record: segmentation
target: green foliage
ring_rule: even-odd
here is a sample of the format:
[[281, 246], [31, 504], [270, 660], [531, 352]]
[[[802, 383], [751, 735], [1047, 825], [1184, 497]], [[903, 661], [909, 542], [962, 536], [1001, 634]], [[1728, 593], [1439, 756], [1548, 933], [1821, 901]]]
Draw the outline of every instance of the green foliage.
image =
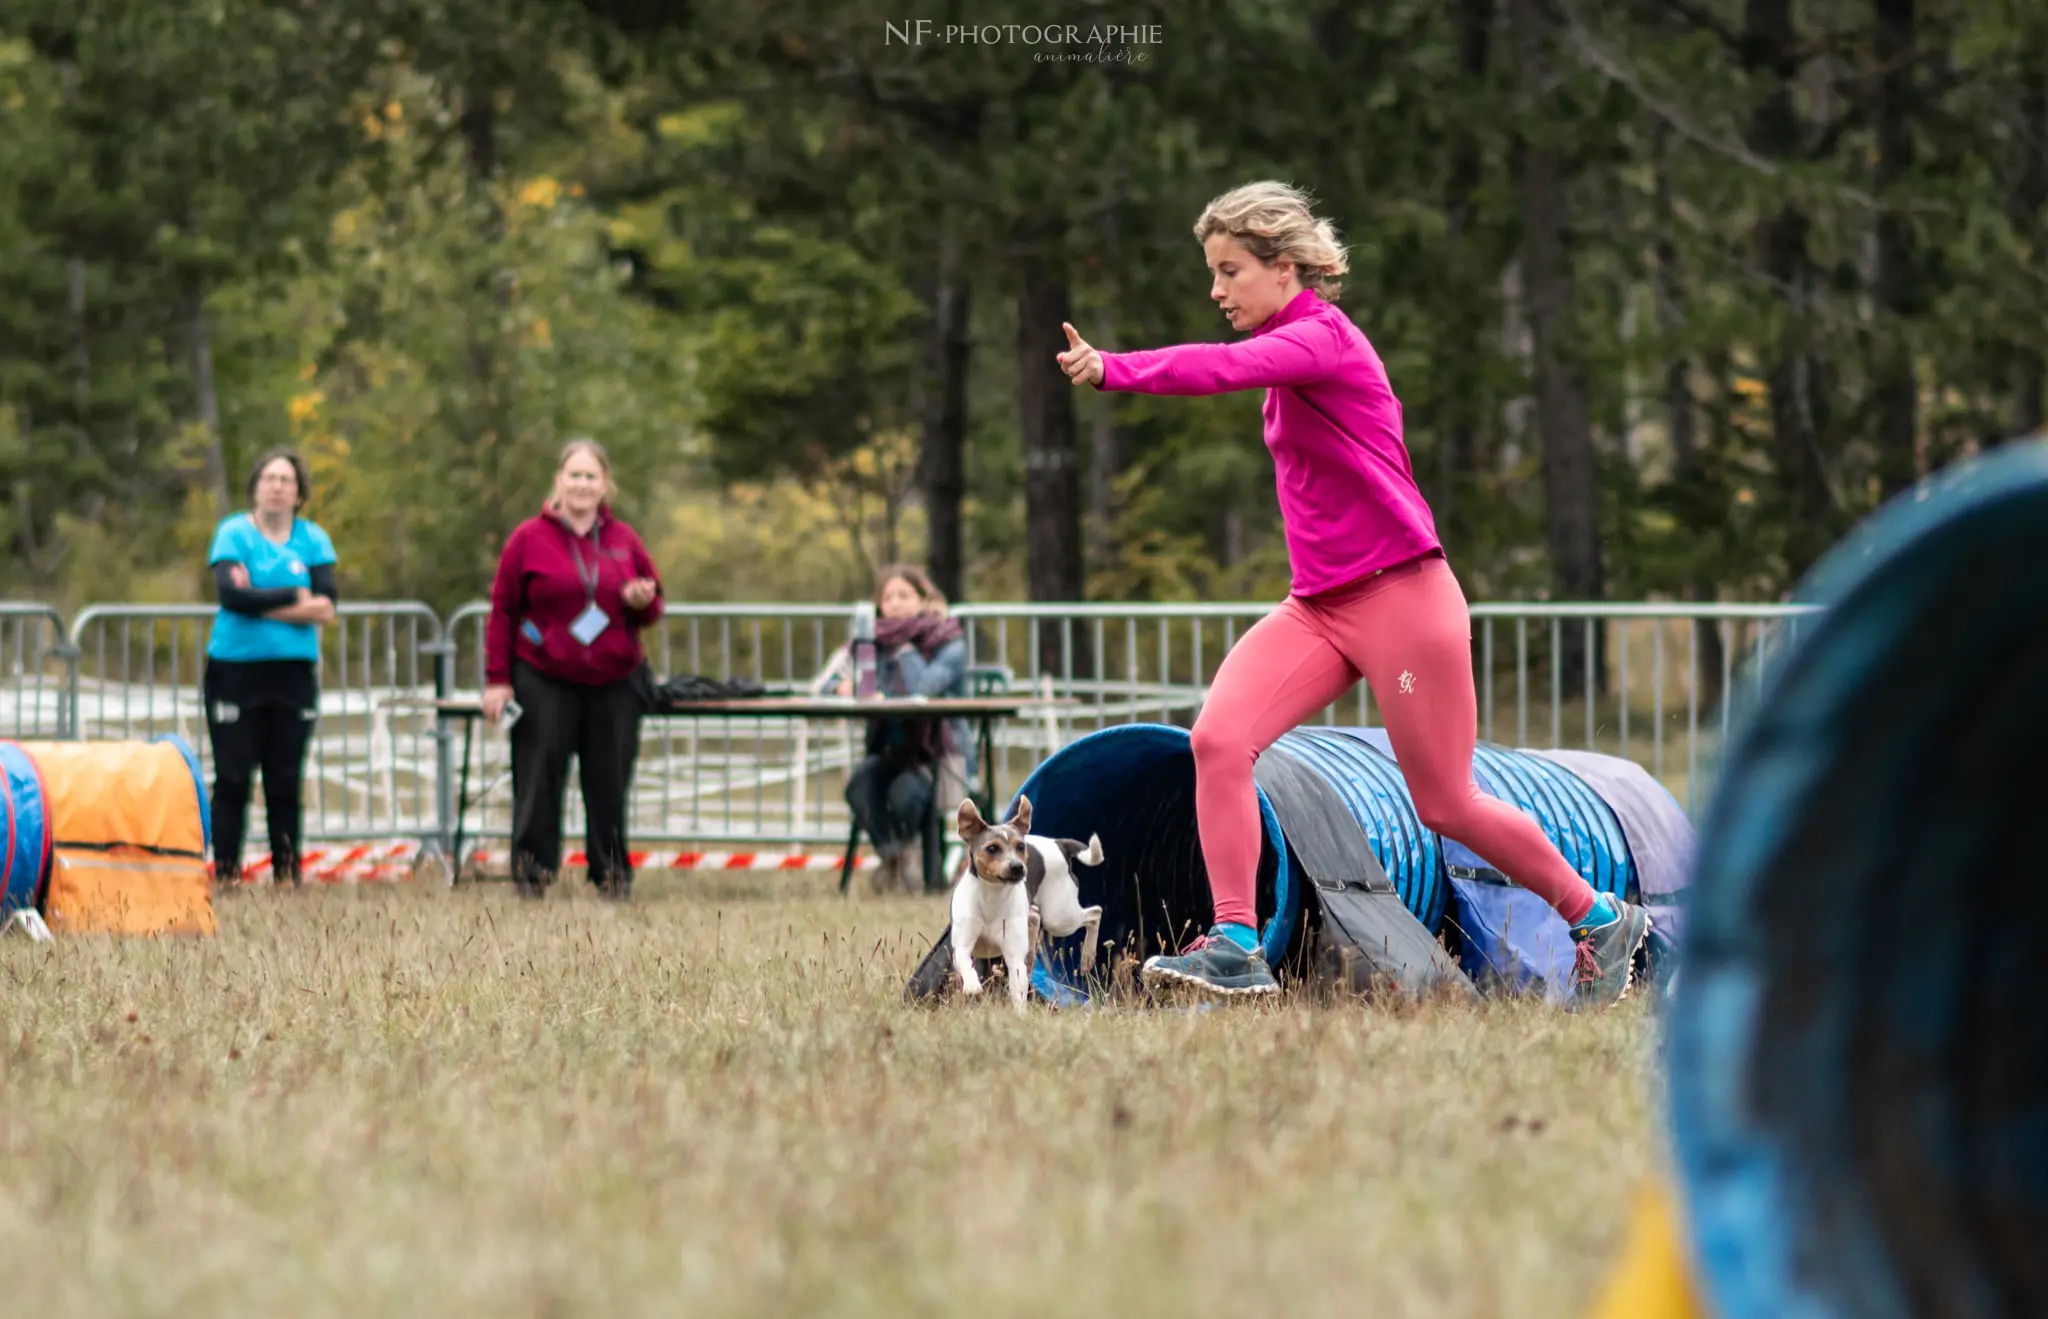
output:
[[[1352, 253], [1343, 304], [1379, 348], [1403, 404], [1408, 447], [1471, 595], [1544, 594], [1554, 579], [1532, 387], [1519, 165], [1532, 142], [1559, 159], [1573, 305], [1562, 311], [1591, 423], [1610, 593], [1773, 596], [1882, 492], [1902, 407], [1915, 471], [2039, 425], [2048, 362], [2048, 23], [2035, 5], [1921, 6], [1902, 76], [1880, 61], [1874, 6], [1795, 7], [1788, 85], [1738, 42], [1739, 6], [1553, 7], [1552, 79], [1523, 113], [1513, 35], [1492, 5], [1218, 0], [1117, 18], [1163, 28], [1139, 61], [1047, 62], [1022, 43], [903, 45], [887, 33], [900, 12], [851, 0], [746, 11], [601, 0], [144, 3], [25, 0], [0, 15], [0, 522], [6, 590], [51, 599], [201, 596], [205, 537], [258, 451], [282, 443], [305, 451], [351, 594], [454, 602], [481, 594], [502, 536], [539, 503], [563, 439], [594, 434], [613, 454], [621, 501], [689, 596], [817, 599], [859, 594], [881, 559], [926, 552], [916, 453], [935, 383], [923, 336], [945, 249], [970, 295], [963, 528], [971, 596], [1025, 595], [1021, 372], [1017, 310], [1025, 253], [1052, 250], [1081, 330], [1109, 350], [1223, 336], [1189, 225], [1210, 197], [1252, 177], [1286, 177], [1315, 191]], [[1256, 398], [1162, 399], [1076, 396], [1094, 598], [1270, 597], [1288, 577]], [[1095, 24], [1101, 11], [1078, 2], [978, 21]], [[1912, 237], [1907, 265], [1879, 270], [1879, 220], [1894, 216]], [[1907, 123], [1913, 159], [1886, 165], [1877, 125], [1887, 112]], [[1796, 247], [1771, 254], [1770, 226], [1792, 215]], [[1911, 402], [1885, 389], [1902, 344]], [[1789, 139], [1765, 131], [1780, 90]]]
[[[605, 444], [619, 478], [621, 513], [633, 520], [656, 515], [650, 477], [688, 459], [692, 444], [683, 364], [664, 350], [659, 313], [621, 293], [626, 277], [605, 255], [605, 222], [570, 184], [546, 175], [508, 177], [478, 193], [456, 148], [443, 144], [451, 110], [418, 85], [366, 116], [365, 131], [380, 146], [379, 188], [352, 182], [326, 237], [333, 259], [272, 284], [240, 287], [223, 300], [224, 319], [248, 331], [238, 355], [253, 365], [232, 427], [239, 457], [284, 442], [304, 451], [318, 495], [315, 513], [342, 547], [342, 580], [357, 595], [454, 603], [477, 595], [504, 534], [546, 498], [560, 444], [589, 435]], [[498, 240], [480, 245], [475, 233], [496, 221]]]

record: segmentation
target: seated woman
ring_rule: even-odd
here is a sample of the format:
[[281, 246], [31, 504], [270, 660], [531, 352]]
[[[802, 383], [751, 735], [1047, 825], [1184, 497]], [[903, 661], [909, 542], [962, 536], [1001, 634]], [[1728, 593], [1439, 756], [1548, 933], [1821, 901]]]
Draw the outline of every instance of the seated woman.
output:
[[[893, 888], [920, 893], [925, 883], [920, 837], [937, 791], [953, 802], [966, 795], [969, 736], [965, 719], [873, 719], [869, 721], [864, 758], [851, 773], [845, 796], [855, 818], [874, 843], [880, 862], [870, 880], [877, 893]], [[875, 594], [877, 689], [887, 696], [957, 697], [966, 695], [966, 643], [960, 623], [949, 616], [946, 601], [919, 567], [897, 564], [881, 573]], [[841, 681], [841, 694], [852, 694], [852, 678]]]

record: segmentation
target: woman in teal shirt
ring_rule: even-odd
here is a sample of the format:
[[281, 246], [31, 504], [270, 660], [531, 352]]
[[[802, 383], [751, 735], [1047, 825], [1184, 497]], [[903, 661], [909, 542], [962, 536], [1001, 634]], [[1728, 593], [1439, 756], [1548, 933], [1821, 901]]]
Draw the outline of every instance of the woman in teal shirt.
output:
[[300, 883], [301, 777], [318, 711], [319, 627], [335, 619], [336, 594], [333, 544], [319, 525], [298, 516], [310, 492], [304, 463], [290, 450], [273, 450], [258, 461], [247, 484], [253, 511], [230, 515], [217, 527], [209, 557], [221, 605], [210, 638], [203, 687], [215, 768], [212, 808], [215, 876], [224, 883], [238, 881], [252, 777], [262, 770], [274, 882]]

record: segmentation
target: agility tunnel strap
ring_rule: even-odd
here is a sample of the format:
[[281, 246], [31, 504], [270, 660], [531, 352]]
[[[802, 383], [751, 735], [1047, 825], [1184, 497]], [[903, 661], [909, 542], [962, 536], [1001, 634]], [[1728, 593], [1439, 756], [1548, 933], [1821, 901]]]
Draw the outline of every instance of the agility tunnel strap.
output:
[[1304, 958], [1319, 980], [1356, 993], [1391, 989], [1417, 996], [1447, 989], [1471, 995], [1474, 988], [1438, 940], [1410, 912], [1375, 855], [1363, 831], [1332, 785], [1282, 745], [1275, 745], [1256, 761], [1254, 778], [1274, 807], [1302, 885], [1310, 932]]
[[207, 860], [203, 851], [140, 844], [100, 842], [88, 843], [67, 842], [63, 846], [73, 854], [130, 852], [142, 853], [157, 857]]
[[906, 1002], [917, 1003], [935, 1000], [945, 994], [951, 969], [950, 923], [914, 971], [906, 984], [904, 996]]

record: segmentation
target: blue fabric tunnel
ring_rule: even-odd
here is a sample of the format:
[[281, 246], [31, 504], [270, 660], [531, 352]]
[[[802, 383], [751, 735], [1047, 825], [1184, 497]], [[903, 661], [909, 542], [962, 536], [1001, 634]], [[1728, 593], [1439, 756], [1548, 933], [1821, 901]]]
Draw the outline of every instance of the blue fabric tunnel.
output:
[[[1119, 946], [1137, 957], [1178, 949], [1210, 927], [1213, 910], [1195, 820], [1193, 755], [1187, 730], [1165, 725], [1134, 724], [1110, 727], [1076, 740], [1045, 760], [1018, 790], [1033, 803], [1032, 833], [1081, 840], [1099, 833], [1106, 858], [1102, 866], [1077, 870], [1084, 905], [1102, 904], [1101, 958]], [[1295, 939], [1300, 908], [1284, 839], [1270, 802], [1259, 792], [1264, 835], [1257, 886], [1257, 906], [1266, 956], [1277, 966]], [[1056, 978], [1071, 985], [1080, 935], [1048, 949]]]
[[2048, 755], [2048, 447], [2020, 443], [1953, 466], [1879, 510], [1816, 567], [1798, 597], [1827, 607], [1778, 657], [1741, 721], [1704, 820], [1668, 1034], [1672, 1123], [1695, 1273], [1719, 1319], [2048, 1315], [2048, 1014], [2040, 1009], [2048, 914], [2038, 814]]
[[30, 755], [17, 742], [0, 742], [0, 793], [4, 793], [6, 822], [5, 851], [0, 853], [0, 917], [21, 909], [36, 907], [40, 902], [50, 863], [51, 844], [46, 797], [40, 773]]
[[[1081, 840], [1100, 835], [1106, 862], [1078, 873], [1083, 903], [1103, 906], [1102, 957], [1118, 946], [1138, 957], [1176, 949], [1210, 926], [1213, 910], [1195, 819], [1193, 758], [1188, 731], [1159, 724], [1110, 727], [1077, 740], [1045, 760], [1018, 790], [1033, 803], [1033, 833]], [[1433, 935], [1450, 923], [1467, 932], [1467, 973], [1487, 973], [1520, 985], [1548, 978], [1562, 986], [1571, 948], [1563, 921], [1535, 896], [1507, 886], [1487, 863], [1428, 830], [1420, 820], [1382, 729], [1301, 728], [1282, 736], [1273, 749], [1309, 768], [1341, 798], [1410, 913]], [[1530, 813], [1595, 889], [1635, 897], [1643, 886], [1630, 842], [1638, 834], [1656, 860], [1657, 882], [1674, 888], [1667, 837], [1691, 834], [1675, 801], [1640, 769], [1611, 757], [1590, 757], [1617, 783], [1647, 782], [1630, 814], [1650, 822], [1632, 830], [1585, 777], [1543, 754], [1481, 746], [1474, 761], [1481, 788]], [[1263, 949], [1272, 966], [1285, 966], [1299, 953], [1305, 927], [1302, 866], [1262, 785], [1257, 789], [1265, 834], [1256, 894]], [[1043, 996], [1063, 1002], [1079, 984], [1075, 969], [1080, 935], [1051, 944], [1035, 982]]]

